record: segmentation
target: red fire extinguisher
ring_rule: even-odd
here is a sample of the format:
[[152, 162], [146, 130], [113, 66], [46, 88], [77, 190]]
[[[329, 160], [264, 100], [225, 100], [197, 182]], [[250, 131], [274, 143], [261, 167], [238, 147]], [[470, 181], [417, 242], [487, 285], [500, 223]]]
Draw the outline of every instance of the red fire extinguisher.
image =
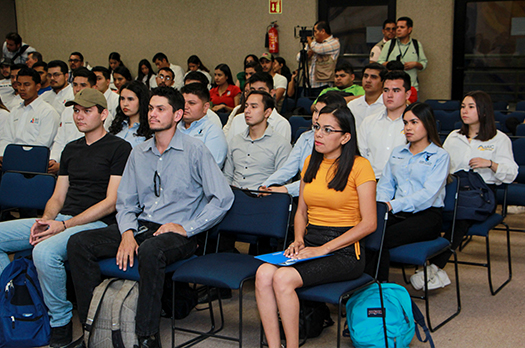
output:
[[278, 26], [276, 21], [275, 21], [270, 24], [268, 32], [268, 39], [269, 47], [268, 45], [269, 51], [270, 53], [274, 54], [279, 52], [279, 46], [278, 33], [277, 26]]

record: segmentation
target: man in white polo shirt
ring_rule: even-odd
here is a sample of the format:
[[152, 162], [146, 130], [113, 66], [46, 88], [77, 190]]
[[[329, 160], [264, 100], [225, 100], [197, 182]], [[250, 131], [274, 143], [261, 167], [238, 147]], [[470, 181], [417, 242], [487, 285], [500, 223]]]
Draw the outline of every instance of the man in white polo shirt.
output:
[[18, 90], [23, 102], [11, 111], [0, 134], [0, 153], [3, 160], [3, 154], [8, 144], [21, 144], [40, 145], [50, 147], [58, 130], [59, 120], [59, 116], [55, 110], [38, 96], [38, 91], [40, 87], [40, 75], [35, 70], [28, 68], [23, 68], [17, 73]]
[[65, 103], [75, 97], [71, 86], [68, 82], [69, 76], [68, 67], [65, 62], [58, 60], [54, 60], [48, 63], [48, 76], [50, 79], [50, 83], [52, 90], [46, 92], [41, 96], [43, 100], [47, 102], [52, 106], [53, 106], [59, 115], [62, 113], [65, 108]]

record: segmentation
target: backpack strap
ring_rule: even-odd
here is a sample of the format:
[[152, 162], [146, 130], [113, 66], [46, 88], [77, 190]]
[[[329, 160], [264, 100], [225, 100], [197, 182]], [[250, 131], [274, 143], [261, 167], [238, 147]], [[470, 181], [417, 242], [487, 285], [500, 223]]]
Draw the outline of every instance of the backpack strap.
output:
[[15, 55], [11, 58], [14, 65], [16, 59], [20, 57], [29, 47], [29, 45], [23, 45]]
[[416, 52], [418, 61], [419, 61], [419, 44], [417, 40], [416, 39], [412, 39], [412, 40], [414, 47], [414, 48]]
[[393, 51], [397, 42], [397, 38], [396, 40], [395, 38], [390, 40], [391, 44], [390, 42], [389, 48], [386, 59], [387, 63], [389, 61], [389, 57], [390, 55]]
[[[431, 347], [431, 348], [435, 348], [433, 340], [430, 334], [430, 332], [427, 326], [426, 327], [425, 319], [423, 315], [420, 310], [414, 302], [412, 299], [412, 309], [415, 322], [416, 323], [415, 328], [416, 334], [419, 341], [423, 342], [423, 343], [428, 341]], [[425, 339], [423, 340], [420, 333], [419, 328], [420, 325], [425, 334]]]
[[112, 342], [114, 348], [125, 348], [124, 341], [123, 343], [122, 333], [120, 329], [120, 319], [121, 309], [123, 305], [125, 300], [134, 287], [137, 282], [130, 280], [125, 280], [121, 288], [117, 294], [112, 304], [112, 313], [111, 317], [112, 325]]
[[88, 314], [85, 325], [84, 334], [84, 342], [86, 347], [89, 347], [91, 330], [94, 322], [98, 313], [100, 305], [105, 294], [110, 284], [119, 279], [113, 278], [106, 279], [99, 285], [94, 289], [92, 298], [89, 309]]

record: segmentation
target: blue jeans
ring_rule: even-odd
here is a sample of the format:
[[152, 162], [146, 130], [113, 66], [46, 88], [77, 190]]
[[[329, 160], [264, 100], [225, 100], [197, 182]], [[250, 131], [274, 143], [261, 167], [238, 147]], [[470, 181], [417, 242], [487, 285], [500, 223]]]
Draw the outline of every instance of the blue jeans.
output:
[[[45, 302], [49, 310], [51, 327], [57, 327], [66, 325], [71, 320], [72, 314], [72, 305], [67, 299], [66, 283], [67, 277], [64, 264], [67, 259], [67, 243], [70, 236], [81, 231], [105, 227], [107, 226], [104, 222], [98, 221], [69, 228], [62, 232], [41, 242], [34, 247], [33, 252], [33, 260], [38, 272], [39, 282], [43, 292]], [[0, 272], [10, 263], [7, 253], [15, 252], [33, 248], [29, 241], [31, 227], [34, 223], [36, 219], [19, 219], [0, 223]], [[65, 221], [73, 216], [58, 214], [55, 221]]]

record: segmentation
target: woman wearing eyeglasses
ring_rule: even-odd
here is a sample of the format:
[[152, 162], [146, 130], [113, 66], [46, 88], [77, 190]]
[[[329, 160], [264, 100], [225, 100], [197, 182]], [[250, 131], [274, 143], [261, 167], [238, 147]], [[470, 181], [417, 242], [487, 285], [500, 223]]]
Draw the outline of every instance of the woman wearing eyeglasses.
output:
[[269, 347], [281, 347], [279, 328], [278, 311], [286, 334], [286, 348], [299, 347], [299, 301], [295, 290], [300, 287], [358, 278], [364, 271], [364, 252], [359, 241], [375, 230], [377, 224], [375, 193], [376, 184], [374, 172], [368, 160], [360, 156], [357, 144], [354, 116], [346, 106], [337, 108], [325, 107], [320, 112], [319, 120], [313, 125], [314, 135], [314, 148], [311, 155], [307, 158], [303, 167], [299, 198], [294, 227], [295, 239], [285, 251], [285, 256], [301, 259], [330, 254], [329, 256], [299, 263], [284, 268], [265, 263], [258, 269], [256, 277], [256, 297], [259, 311]]
[[148, 120], [148, 107], [150, 94], [148, 88], [140, 81], [134, 80], [123, 85], [120, 90], [119, 106], [117, 108], [115, 117], [108, 131], [127, 141], [134, 147], [139, 144], [150, 138], [153, 134], [149, 127]]
[[442, 224], [442, 208], [444, 204], [446, 180], [449, 172], [450, 155], [441, 147], [441, 142], [436, 127], [436, 122], [431, 107], [423, 103], [414, 103], [407, 107], [403, 115], [404, 131], [408, 144], [394, 148], [378, 183], [377, 192], [377, 201], [386, 202], [389, 208], [389, 217], [384, 242], [378, 277], [382, 281], [388, 281], [390, 257], [388, 249], [411, 243], [433, 240], [440, 235]]

